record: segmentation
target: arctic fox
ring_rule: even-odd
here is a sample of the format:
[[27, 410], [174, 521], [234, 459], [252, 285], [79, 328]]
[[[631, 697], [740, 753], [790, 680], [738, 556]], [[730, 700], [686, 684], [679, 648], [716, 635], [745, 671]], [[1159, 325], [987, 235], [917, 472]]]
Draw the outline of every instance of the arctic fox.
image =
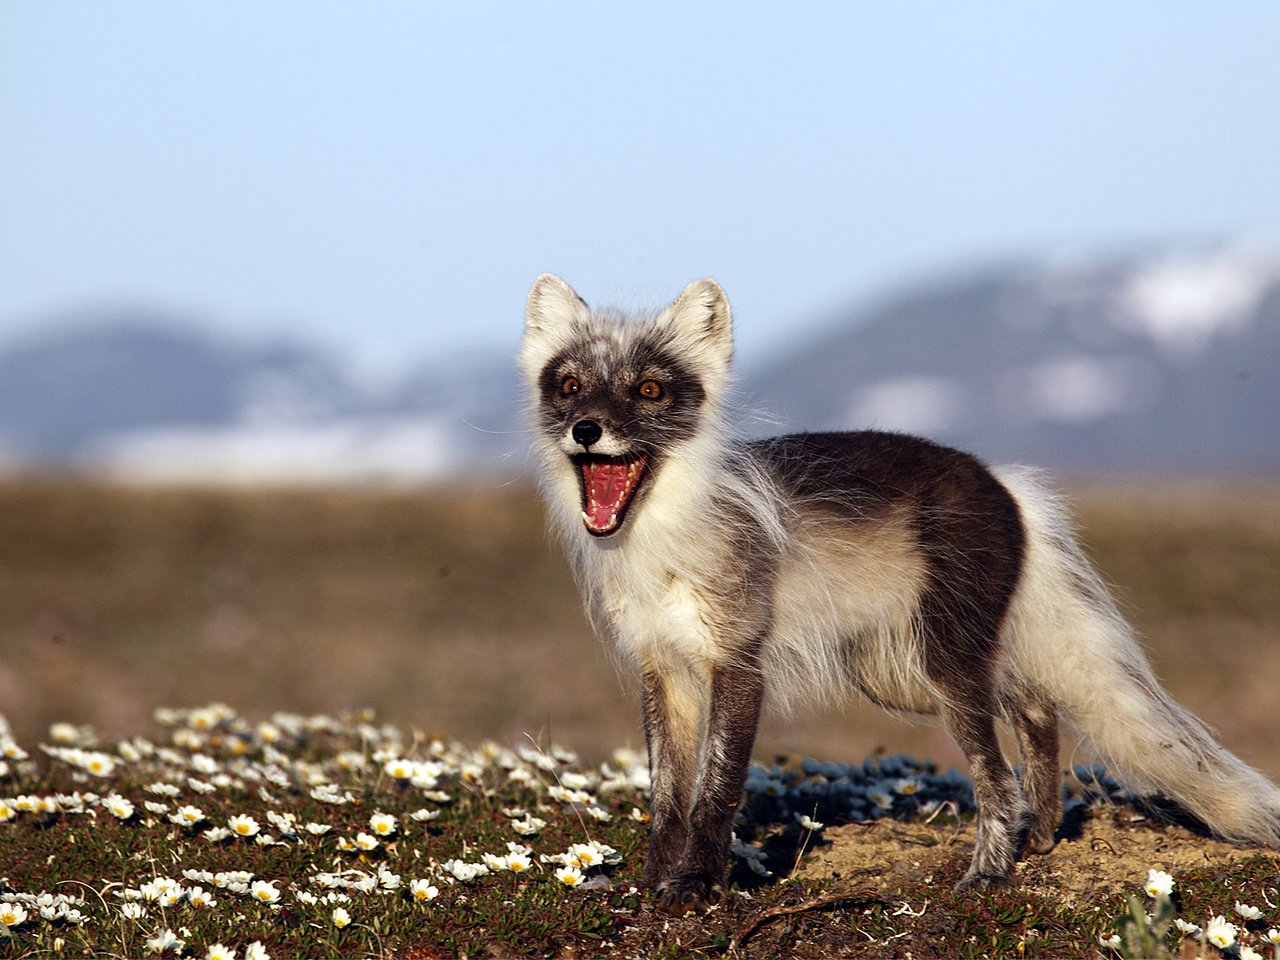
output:
[[[541, 275], [529, 292], [520, 366], [530, 392], [543, 492], [552, 521], [565, 542], [590, 613], [642, 675], [643, 716], [652, 782], [652, 828], [645, 877], [661, 910], [678, 915], [710, 905], [722, 896], [728, 849], [763, 700], [828, 702], [855, 692], [888, 709], [937, 714], [968, 759], [977, 803], [976, 846], [961, 888], [1008, 882], [1019, 855], [1051, 851], [1061, 816], [1058, 727], [1060, 717], [1130, 784], [1173, 798], [1219, 836], [1240, 843], [1275, 843], [1280, 837], [1280, 790], [1215, 742], [1202, 725], [1164, 693], [1099, 576], [1075, 544], [1063, 504], [1034, 471], [1021, 467], [987, 468], [973, 456], [914, 437], [884, 432], [817, 433], [744, 441], [727, 430], [724, 407], [732, 357], [731, 307], [714, 279], [695, 281], [660, 313], [634, 317], [590, 308], [562, 278]], [[1008, 721], [1016, 736], [1022, 776], [1016, 777], [997, 742], [996, 721]]]

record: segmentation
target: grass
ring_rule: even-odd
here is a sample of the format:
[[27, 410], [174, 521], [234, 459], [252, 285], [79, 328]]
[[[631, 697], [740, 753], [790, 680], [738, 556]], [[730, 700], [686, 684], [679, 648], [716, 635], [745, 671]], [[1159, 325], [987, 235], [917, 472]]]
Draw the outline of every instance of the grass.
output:
[[[671, 920], [654, 915], [638, 886], [644, 858], [646, 773], [641, 757], [624, 752], [598, 767], [586, 764], [563, 747], [488, 743], [471, 748], [376, 723], [368, 716], [337, 718], [278, 714], [260, 721], [221, 706], [158, 712], [159, 735], [104, 746], [73, 725], [56, 725], [50, 738], [30, 752], [11, 738], [0, 737], [0, 956], [1076, 956], [1098, 951], [1120, 953], [1128, 943], [1170, 952], [1182, 937], [1168, 925], [1177, 909], [1168, 898], [1157, 904], [1165, 914], [1156, 936], [1134, 932], [1144, 915], [1113, 891], [1076, 903], [1017, 886], [986, 895], [954, 893], [968, 851], [956, 849], [938, 875], [903, 883], [870, 876], [805, 880], [791, 874], [790, 863], [811, 845], [822, 843], [823, 824], [797, 824], [800, 809], [835, 818], [842, 809], [864, 822], [881, 816], [910, 821], [914, 832], [945, 837], [968, 817], [969, 785], [901, 756], [854, 765], [806, 762], [803, 766], [753, 769], [728, 901], [706, 917]], [[1209, 866], [1178, 878], [1176, 895], [1188, 917], [1231, 916], [1237, 901], [1263, 904], [1276, 914], [1276, 861], [1267, 856], [1237, 864], [1229, 875]], [[1272, 921], [1235, 918], [1238, 944], [1264, 950], [1278, 937]], [[1092, 793], [1095, 816], [1115, 817], [1123, 810]], [[895, 791], [892, 803], [867, 812], [866, 796]], [[1125, 937], [1113, 952], [1100, 945], [1118, 929]], [[1148, 907], [1134, 876], [1130, 889]]]

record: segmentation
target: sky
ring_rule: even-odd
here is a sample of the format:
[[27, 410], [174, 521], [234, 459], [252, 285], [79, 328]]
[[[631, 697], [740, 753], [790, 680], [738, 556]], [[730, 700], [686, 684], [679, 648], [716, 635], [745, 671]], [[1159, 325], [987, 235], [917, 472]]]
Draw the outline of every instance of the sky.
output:
[[616, 3], [240, 2], [0, 2], [0, 342], [101, 310], [149, 309], [239, 337], [297, 336], [322, 343], [378, 370], [456, 351], [516, 349], [526, 291], [539, 272], [559, 272], [589, 301], [656, 307], [692, 279], [715, 275], [733, 302], [741, 356], [760, 358], [851, 304], [888, 295], [919, 279], [1024, 258], [1100, 256], [1135, 245], [1280, 239], [1280, 6], [1272, 2], [894, 3]]

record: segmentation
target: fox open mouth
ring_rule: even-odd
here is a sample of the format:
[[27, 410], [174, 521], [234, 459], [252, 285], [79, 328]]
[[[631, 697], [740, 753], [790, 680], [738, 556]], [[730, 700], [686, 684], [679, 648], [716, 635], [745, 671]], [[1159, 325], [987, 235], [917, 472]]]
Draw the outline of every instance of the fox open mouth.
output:
[[583, 508], [582, 517], [588, 532], [595, 536], [606, 536], [616, 532], [622, 524], [628, 508], [641, 484], [647, 465], [647, 458], [642, 455], [623, 457], [609, 457], [589, 455], [581, 455], [572, 458], [580, 473]]

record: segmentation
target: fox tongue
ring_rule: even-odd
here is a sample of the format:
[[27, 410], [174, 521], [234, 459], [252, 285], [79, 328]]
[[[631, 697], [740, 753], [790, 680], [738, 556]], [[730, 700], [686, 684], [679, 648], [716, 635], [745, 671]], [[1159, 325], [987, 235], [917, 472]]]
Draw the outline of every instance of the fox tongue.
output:
[[619, 461], [588, 460], [582, 463], [585, 502], [583, 514], [584, 522], [590, 532], [599, 534], [611, 532], [619, 526], [622, 515], [635, 489], [643, 464], [643, 460]]

